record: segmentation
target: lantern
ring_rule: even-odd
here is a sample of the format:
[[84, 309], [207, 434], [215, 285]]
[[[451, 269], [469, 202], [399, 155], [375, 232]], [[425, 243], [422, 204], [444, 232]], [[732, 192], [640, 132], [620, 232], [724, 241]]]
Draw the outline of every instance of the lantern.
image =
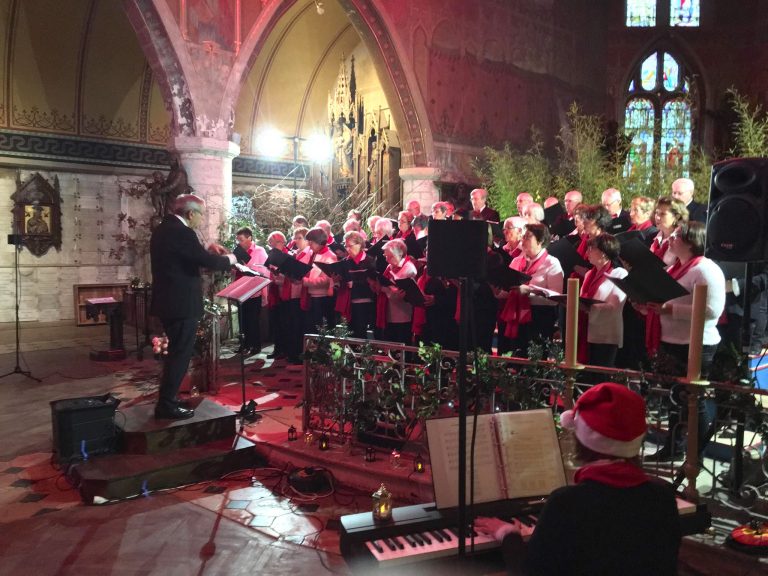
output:
[[297, 430], [295, 426], [291, 425], [288, 430], [288, 441], [296, 441], [297, 439]]
[[401, 456], [400, 452], [395, 449], [390, 455], [390, 463], [393, 468], [397, 468], [400, 467], [401, 463]]
[[414, 466], [413, 468], [414, 472], [419, 473], [424, 473], [425, 469], [425, 464], [421, 454], [417, 454], [417, 455], [414, 461]]
[[304, 435], [304, 441], [306, 445], [309, 445], [313, 443], [314, 439], [314, 435], [310, 432], [306, 432]]
[[329, 449], [330, 448], [329, 439], [329, 438], [327, 434], [322, 434], [319, 439], [319, 448], [321, 451], [325, 451]]
[[367, 462], [375, 462], [376, 460], [376, 455], [375, 450], [371, 447], [366, 447], [364, 460]]
[[374, 520], [378, 522], [386, 522], [392, 519], [392, 496], [391, 494], [382, 482], [378, 490], [372, 494], [372, 510]]

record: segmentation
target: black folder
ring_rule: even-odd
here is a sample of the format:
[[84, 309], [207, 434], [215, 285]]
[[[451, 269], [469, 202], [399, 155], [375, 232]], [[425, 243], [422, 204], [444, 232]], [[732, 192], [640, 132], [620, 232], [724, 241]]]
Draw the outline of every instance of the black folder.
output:
[[264, 265], [268, 267], [275, 267], [280, 273], [285, 275], [294, 280], [300, 280], [309, 273], [312, 268], [311, 265], [301, 262], [289, 255], [277, 249], [272, 249], [269, 253]]
[[250, 256], [247, 251], [239, 245], [234, 248], [233, 252], [238, 262], [245, 265], [250, 261]]
[[653, 303], [663, 303], [690, 293], [663, 269], [655, 266], [641, 268], [633, 268], [624, 279], [620, 279], [607, 276], [607, 278], [613, 282], [624, 292], [630, 300], [638, 304]]
[[620, 258], [632, 268], [636, 268], [642, 270], [651, 267], [665, 268], [667, 266], [662, 259], [655, 255], [641, 239], [641, 233], [636, 231], [630, 231], [615, 236], [620, 242]]
[[544, 209], [544, 223], [551, 229], [553, 225], [558, 221], [558, 219], [566, 213], [563, 207], [560, 203], [557, 203]]
[[528, 283], [532, 277], [509, 267], [499, 266], [488, 270], [487, 283], [505, 290]]
[[314, 264], [328, 276], [339, 276], [344, 281], [348, 281], [350, 278], [349, 274], [350, 268], [350, 261], [346, 259], [335, 262], [328, 263], [324, 262], [315, 262]]
[[399, 288], [405, 291], [405, 301], [414, 306], [424, 306], [425, 302], [424, 294], [412, 278], [407, 278], [403, 279], [399, 279], [395, 280], [395, 285]]
[[375, 258], [378, 258], [383, 255], [383, 246], [391, 239], [387, 236], [385, 236], [369, 247], [367, 251], [367, 254]]
[[498, 222], [488, 221], [491, 230], [491, 234], [492, 238], [496, 239], [496, 238], [500, 239], [504, 239], [503, 225]]
[[549, 245], [547, 249], [548, 253], [559, 260], [564, 273], [564, 277], [568, 278], [576, 266], [581, 266], [588, 269], [591, 268], [591, 264], [579, 255], [577, 250], [568, 238], [563, 238]]

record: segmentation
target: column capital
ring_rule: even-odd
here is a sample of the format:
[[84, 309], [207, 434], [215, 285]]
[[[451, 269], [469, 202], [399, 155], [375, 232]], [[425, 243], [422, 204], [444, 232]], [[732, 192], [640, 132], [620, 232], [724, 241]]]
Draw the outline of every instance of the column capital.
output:
[[227, 140], [222, 140], [208, 137], [188, 136], [176, 136], [173, 140], [171, 147], [172, 151], [174, 151], [185, 156], [198, 155], [205, 157], [218, 157], [229, 160], [241, 154], [239, 145]]
[[404, 181], [437, 181], [441, 179], [443, 172], [441, 168], [427, 166], [425, 167], [419, 167], [401, 168], [399, 171], [400, 178]]

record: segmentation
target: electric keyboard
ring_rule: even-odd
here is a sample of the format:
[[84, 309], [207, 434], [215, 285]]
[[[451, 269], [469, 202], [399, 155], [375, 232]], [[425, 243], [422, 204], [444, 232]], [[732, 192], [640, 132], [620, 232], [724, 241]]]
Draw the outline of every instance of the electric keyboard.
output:
[[[372, 557], [382, 567], [425, 561], [458, 554], [457, 509], [438, 510], [433, 503], [394, 508], [391, 521], [384, 523], [374, 522], [371, 512], [341, 516], [340, 549], [345, 557], [357, 556]], [[474, 505], [476, 516], [492, 516], [519, 519], [524, 526], [521, 535], [526, 541], [535, 529], [535, 520], [545, 501], [540, 499], [531, 501], [506, 501]], [[678, 499], [678, 508], [683, 536], [705, 531], [710, 526], [711, 516], [704, 505], [697, 505]], [[468, 552], [474, 539], [474, 551], [484, 551], [497, 548], [501, 545], [490, 536], [476, 532], [464, 541]]]

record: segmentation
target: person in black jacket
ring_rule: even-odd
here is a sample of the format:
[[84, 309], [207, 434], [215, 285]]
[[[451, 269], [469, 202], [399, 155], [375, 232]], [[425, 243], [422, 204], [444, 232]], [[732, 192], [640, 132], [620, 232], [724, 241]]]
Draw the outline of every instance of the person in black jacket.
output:
[[688, 221], [698, 221], [706, 224], [707, 216], [707, 205], [693, 200], [694, 192], [694, 182], [688, 178], [678, 178], [671, 184], [671, 197], [683, 203], [688, 211]]
[[574, 408], [561, 414], [561, 425], [574, 432], [578, 457], [584, 464], [575, 474], [575, 484], [555, 490], [547, 500], [528, 544], [524, 548], [519, 535], [523, 526], [517, 521], [510, 523], [491, 518], [477, 518], [474, 527], [499, 539], [511, 573], [517, 573], [521, 563], [526, 574], [576, 576], [584, 575], [663, 576], [676, 574], [681, 532], [675, 496], [671, 485], [648, 477], [638, 463], [638, 456], [646, 430], [645, 404], [641, 396], [616, 383], [601, 383], [581, 395]]
[[472, 210], [470, 213], [470, 219], [475, 220], [482, 220], [496, 222], [496, 223], [500, 222], [500, 217], [497, 211], [487, 206], [487, 198], [488, 194], [486, 190], [481, 188], [476, 188], [470, 194], [470, 199], [472, 206]]
[[609, 188], [604, 190], [601, 196], [601, 204], [609, 213], [612, 219], [609, 226], [606, 228], [606, 232], [615, 235], [626, 231], [631, 227], [631, 222], [629, 214], [626, 210], [622, 209], [622, 199], [621, 192], [615, 188]]
[[226, 249], [214, 243], [206, 250], [200, 243], [194, 231], [203, 221], [204, 202], [200, 197], [186, 193], [177, 197], [174, 203], [173, 213], [166, 216], [153, 232], [150, 243], [151, 264], [153, 280], [151, 314], [160, 319], [169, 342], [154, 416], [159, 419], [183, 419], [193, 417], [194, 411], [179, 405], [177, 394], [193, 353], [198, 323], [203, 314], [202, 281], [199, 268], [227, 271], [237, 261], [234, 255], [224, 255]]

